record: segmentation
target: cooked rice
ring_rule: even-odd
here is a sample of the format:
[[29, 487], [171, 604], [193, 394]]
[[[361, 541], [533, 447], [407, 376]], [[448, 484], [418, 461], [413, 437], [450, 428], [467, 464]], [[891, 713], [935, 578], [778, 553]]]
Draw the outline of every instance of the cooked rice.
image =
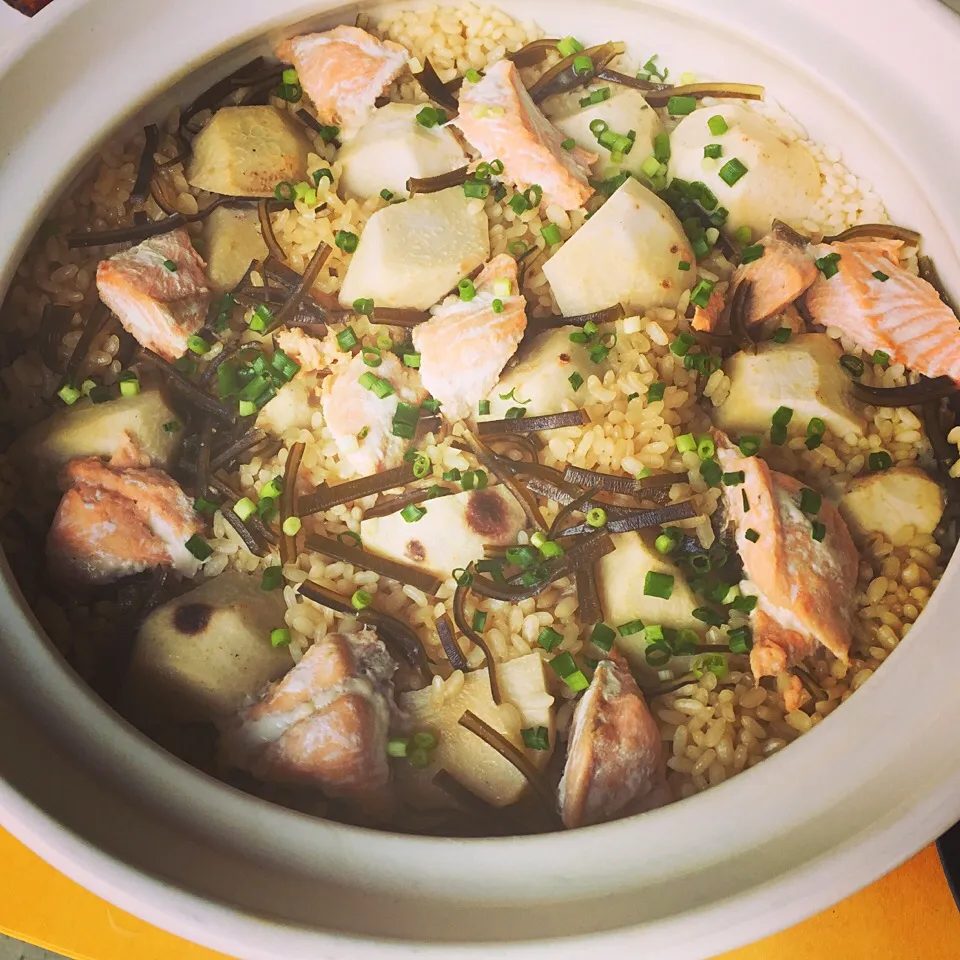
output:
[[[720, 681], [712, 673], [652, 702], [668, 755], [668, 799], [678, 799], [718, 784], [780, 749], [821, 721], [872, 674], [911, 628], [941, 577], [940, 549], [933, 539], [905, 526], [891, 542], [874, 535], [861, 552], [858, 610], [849, 667], [824, 652], [806, 666], [828, 695], [812, 713], [786, 712], [780, 692], [757, 685], [747, 671], [746, 658], [731, 657], [731, 672]], [[697, 394], [719, 407], [729, 393], [729, 379], [719, 370], [704, 383], [667, 349], [675, 333], [686, 328], [687, 293], [676, 310], [658, 309], [620, 321], [609, 372], [586, 381], [588, 427], [556, 430], [547, 435], [542, 462], [633, 474], [644, 468], [689, 472], [689, 481], [670, 490], [674, 502], [692, 496], [702, 517], [685, 523], [708, 545], [713, 536], [709, 519], [722, 495], [702, 482], [697, 454], [678, 454], [674, 440], [680, 434], [706, 431], [710, 422]], [[41, 416], [58, 380], [42, 363], [33, 340], [45, 304], [52, 302], [75, 306], [74, 329], [64, 337], [60, 355], [68, 357], [96, 300], [94, 278], [97, 261], [113, 250], [67, 248], [64, 236], [75, 229], [100, 230], [132, 222], [129, 200], [143, 141], [141, 135], [107, 144], [51, 212], [52, 229], [34, 243], [17, 272], [3, 308], [3, 331], [23, 338], [26, 348], [1, 370], [0, 419], [19, 430]], [[420, 63], [428, 56], [444, 80], [486, 64], [542, 35], [534, 24], [519, 24], [501, 11], [469, 4], [456, 8], [432, 7], [388, 15], [366, 27], [404, 45]], [[285, 568], [287, 614], [294, 660], [332, 628], [338, 616], [298, 597], [295, 586], [308, 577], [346, 597], [361, 586], [375, 595], [375, 604], [414, 626], [437, 663], [446, 664], [434, 627], [437, 616], [449, 611], [455, 583], [448, 579], [434, 603], [418, 591], [353, 566], [305, 552]], [[909, 409], [867, 409], [868, 431], [865, 437], [825, 435], [823, 445], [809, 452], [799, 432], [771, 456], [771, 464], [832, 492], [864, 471], [868, 452], [885, 449], [897, 463], [929, 459], [930, 447], [918, 418]], [[327, 207], [315, 212], [302, 206], [274, 214], [274, 228], [292, 267], [300, 271], [321, 241], [333, 245], [333, 253], [317, 284], [325, 292], [337, 291], [348, 255], [332, 244], [336, 230], [359, 231], [383, 201], [340, 200], [335, 191], [341, 172], [334, 147], [316, 139], [309, 169], [329, 168], [335, 180], [317, 188]], [[577, 653], [585, 641], [573, 618], [578, 600], [571, 584], [562, 580], [539, 596], [513, 605], [476, 598], [488, 616], [485, 637], [498, 661], [529, 654], [542, 627], [552, 626], [564, 635], [561, 649]], [[887, 219], [873, 187], [845, 169], [838, 149], [810, 142], [797, 122], [773, 103], [755, 105], [789, 137], [805, 140], [820, 164], [824, 194], [805, 226], [812, 234], [832, 234], [856, 223]], [[111, 604], [66, 605], [41, 592], [34, 607], [50, 635], [83, 675], [96, 681], [98, 665], [115, 650], [118, 614]], [[282, 472], [291, 443], [306, 443], [300, 474], [312, 485], [340, 479], [337, 446], [318, 411], [311, 428], [283, 435], [284, 449], [266, 461], [257, 457], [240, 468], [235, 479], [246, 493]], [[516, 241], [545, 248], [539, 228], [549, 219], [559, 226], [564, 240], [582, 224], [585, 212], [529, 211], [520, 215], [488, 197], [492, 253], [507, 252]], [[206, 577], [230, 567], [252, 572], [272, 561], [252, 556], [220, 514], [216, 514]], [[377, 496], [306, 519], [304, 528], [333, 535], [358, 528], [364, 511], [377, 502]], [[445, 470], [471, 467], [469, 459], [446, 439], [429, 438], [425, 447], [437, 480]], [[120, 372], [117, 336], [101, 335], [87, 365], [110, 384]], [[556, 311], [538, 254], [527, 272], [527, 290], [534, 312]], [[206, 202], [176, 165], [169, 169], [177, 210], [191, 214]], [[869, 367], [864, 382], [893, 386], [907, 382], [902, 366]], [[392, 99], [422, 101], [420, 87], [409, 76], [392, 87]], [[560, 731], [564, 736], [572, 714], [571, 691], [558, 684]], [[457, 691], [464, 678], [458, 671], [433, 683], [438, 700]], [[173, 159], [178, 116], [168, 117], [160, 153]], [[731, 266], [719, 257], [700, 266], [701, 273], [723, 279]], [[14, 479], [4, 463], [3, 515], [11, 508]], [[663, 401], [647, 402], [645, 389], [654, 380], [668, 384]], [[464, 639], [464, 651], [471, 668], [482, 664], [483, 653]], [[707, 643], [726, 644], [726, 627], [708, 630]], [[23, 541], [6, 529], [7, 550], [24, 552]], [[373, 343], [369, 324], [362, 319], [353, 325], [366, 343]], [[861, 350], [829, 330], [851, 354]], [[799, 329], [803, 321], [793, 314], [783, 321]], [[152, 217], [161, 213], [150, 200], [145, 208]], [[557, 512], [553, 504], [545, 511], [548, 522]], [[960, 427], [949, 438], [960, 442]]]

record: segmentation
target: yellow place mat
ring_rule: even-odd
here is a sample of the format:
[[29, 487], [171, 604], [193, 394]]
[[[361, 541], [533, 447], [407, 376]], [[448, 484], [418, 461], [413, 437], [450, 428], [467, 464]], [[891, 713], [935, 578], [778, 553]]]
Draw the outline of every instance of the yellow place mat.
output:
[[[960, 954], [960, 918], [932, 845], [887, 877], [835, 907], [780, 934], [728, 954], [716, 960], [823, 960], [826, 956], [851, 960], [956, 960]], [[189, 943], [153, 927], [112, 906], [60, 874], [8, 834], [0, 830], [0, 931], [78, 960], [223, 960], [223, 955]]]

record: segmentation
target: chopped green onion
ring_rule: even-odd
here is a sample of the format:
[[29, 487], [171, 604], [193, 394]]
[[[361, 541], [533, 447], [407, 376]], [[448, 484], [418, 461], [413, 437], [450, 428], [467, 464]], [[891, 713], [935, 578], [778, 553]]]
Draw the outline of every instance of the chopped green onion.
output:
[[557, 49], [561, 56], [565, 58], [584, 50], [584, 46], [572, 36], [566, 36], [557, 43]]
[[728, 671], [727, 661], [725, 657], [718, 653], [710, 653], [700, 657], [692, 664], [692, 671], [695, 677], [699, 679], [709, 672], [714, 674], [719, 678], [723, 678]]
[[410, 742], [410, 738], [399, 738], [395, 737], [389, 739], [387, 745], [387, 753], [389, 757], [398, 759], [407, 757]]
[[478, 402], [478, 415], [482, 416], [486, 416], [490, 414], [490, 400], [482, 400]]
[[890, 357], [887, 352], [880, 350], [875, 350], [872, 356], [872, 360], [873, 364], [885, 369], [889, 366]]
[[443, 472], [442, 477], [444, 481], [459, 481], [461, 478], [461, 473], [459, 469], [456, 468]]
[[685, 656], [695, 653], [699, 642], [699, 637], [695, 631], [689, 628], [684, 628], [677, 631], [676, 635], [672, 638], [668, 638], [667, 641], [674, 655], [679, 656]]
[[687, 261], [680, 261], [678, 264], [678, 269], [681, 271], [686, 272], [691, 269], [691, 264]]
[[365, 365], [369, 367], [379, 367], [382, 363], [382, 358], [380, 348], [373, 346], [365, 346], [361, 348], [361, 356]]
[[580, 99], [579, 103], [581, 107], [585, 107], [603, 102], [611, 97], [611, 87], [603, 87], [592, 92], [585, 98]]
[[865, 365], [862, 359], [852, 355], [844, 354], [840, 359], [839, 363], [849, 374], [855, 378], [859, 378], [864, 373]]
[[210, 557], [214, 552], [212, 547], [208, 544], [206, 540], [198, 534], [194, 534], [186, 541], [185, 547], [197, 560], [204, 561]]
[[701, 462], [699, 470], [701, 476], [710, 487], [716, 487], [720, 486], [722, 477], [722, 469], [718, 463], [712, 459], [706, 459]]
[[480, 72], [473, 68], [468, 68], [464, 74], [466, 80], [471, 83], [479, 83], [482, 78]]
[[794, 413], [793, 409], [785, 406], [779, 406], [772, 416], [772, 424], [775, 426], [786, 427], [790, 422]]
[[595, 528], [599, 528], [605, 525], [607, 521], [607, 515], [605, 510], [599, 507], [595, 507], [587, 511], [585, 519], [588, 525]]
[[697, 108], [697, 102], [695, 98], [687, 96], [673, 96], [668, 99], [667, 108], [668, 114], [672, 116], [685, 116], [691, 114]]
[[624, 623], [618, 626], [617, 630], [620, 636], [624, 637], [636, 634], [644, 629], [644, 624], [639, 618]]
[[415, 369], [419, 369], [421, 362], [421, 353], [404, 353], [402, 359], [404, 366]]
[[483, 489], [488, 485], [488, 478], [487, 473], [483, 470], [468, 470], [463, 473], [461, 484], [464, 490]]
[[549, 749], [549, 732], [547, 727], [543, 726], [524, 728], [520, 730], [525, 747], [529, 749], [541, 751]]
[[750, 528], [745, 531], [745, 537], [749, 542], [755, 543], [759, 541], [761, 535], [754, 529]]
[[701, 460], [706, 460], [710, 459], [715, 455], [716, 451], [715, 443], [711, 437], [705, 435], [699, 438], [697, 446], [697, 453]]
[[563, 641], [563, 636], [557, 631], [550, 627], [544, 627], [540, 632], [537, 638], [537, 644], [549, 653]]
[[265, 333], [269, 327], [273, 320], [273, 312], [264, 304], [260, 304], [254, 310], [249, 323], [249, 327], [253, 332], [260, 333]]
[[551, 246], [561, 242], [561, 236], [559, 227], [553, 222], [541, 227], [540, 231], [546, 243]]
[[513, 406], [513, 407], [508, 408], [504, 416], [505, 419], [519, 419], [524, 417], [526, 413], [526, 408], [524, 407]]
[[131, 373], [129, 377], [122, 377], [119, 381], [120, 396], [128, 398], [138, 395], [140, 392], [140, 384], [135, 375]]
[[584, 382], [583, 377], [577, 372], [575, 372], [567, 379], [575, 392], [580, 389]]
[[881, 282], [885, 282], [889, 280], [889, 276], [882, 271], [878, 270], [874, 271], [872, 275]]
[[215, 514], [219, 508], [219, 504], [204, 497], [198, 497], [194, 502], [194, 508], [197, 512], [209, 515]]
[[271, 631], [270, 635], [270, 639], [272, 647], [277, 648], [288, 646], [291, 642], [292, 638], [291, 631], [286, 628], [279, 628]]
[[430, 752], [423, 748], [415, 747], [407, 754], [407, 759], [411, 766], [418, 769], [423, 769], [430, 765]]
[[648, 645], [645, 650], [645, 657], [648, 664], [654, 667], [663, 667], [672, 659], [673, 653], [669, 645], [664, 641], [657, 641]]
[[883, 471], [891, 468], [893, 464], [890, 454], [885, 451], [870, 453], [868, 457], [868, 466], [871, 471]]
[[302, 527], [302, 522], [299, 517], [291, 516], [286, 519], [282, 525], [282, 532], [287, 536], [293, 537], [299, 533]]
[[352, 327], [347, 327], [336, 335], [336, 339], [339, 347], [342, 351], [346, 352], [357, 346], [359, 341]]
[[459, 281], [458, 286], [458, 291], [460, 299], [465, 302], [472, 301], [476, 296], [476, 289], [472, 281], [468, 278], [464, 278]]
[[351, 598], [351, 604], [355, 610], [360, 611], [370, 606], [373, 601], [372, 595], [368, 592], [362, 589], [357, 589], [353, 594]]
[[480, 199], [485, 199], [489, 196], [491, 189], [489, 184], [477, 181], [478, 180], [469, 179], [464, 182], [463, 187], [464, 193], [467, 198]]
[[685, 356], [696, 342], [696, 338], [691, 334], [686, 332], [681, 332], [670, 345], [670, 351], [676, 356], [681, 357]]
[[416, 116], [417, 123], [426, 128], [430, 128], [446, 122], [446, 114], [444, 110], [428, 105], [422, 108]]
[[368, 298], [359, 298], [353, 301], [353, 310], [357, 313], [366, 316], [371, 316], [373, 313], [375, 308], [375, 304], [373, 300]]
[[233, 511], [241, 520], [245, 521], [251, 517], [256, 511], [256, 506], [251, 499], [244, 497], [237, 501], [233, 508]]
[[255, 402], [247, 400], [240, 400], [238, 404], [239, 413], [241, 417], [246, 417], [254, 415], [257, 411], [257, 407]]
[[808, 449], [815, 449], [821, 445], [826, 428], [825, 423], [821, 418], [815, 417], [809, 421], [806, 431], [806, 445]]
[[811, 529], [811, 533], [812, 539], [818, 542], [822, 542], [825, 538], [827, 531], [826, 525], [818, 521], [813, 521]]
[[722, 481], [725, 486], [736, 486], [745, 483], [745, 471], [736, 471], [734, 472], [724, 472], [722, 475]]
[[609, 124], [605, 121], [599, 118], [598, 118], [591, 121], [589, 125], [589, 129], [595, 136], [599, 137], [609, 130]]
[[678, 436], [675, 441], [677, 451], [681, 453], [694, 452], [697, 448], [697, 442], [692, 433]]
[[763, 257], [766, 248], [761, 244], [748, 245], [741, 250], [741, 264], [747, 264], [753, 262]]
[[753, 612], [757, 605], [759, 599], [755, 596], [747, 595], [737, 596], [733, 601], [731, 605], [733, 609], [746, 614]]
[[672, 527], [664, 529], [662, 533], [658, 535], [655, 541], [655, 548], [660, 554], [667, 555], [674, 551], [678, 545], [682, 535], [678, 528]]
[[779, 344], [784, 344], [788, 342], [792, 334], [792, 330], [788, 327], [780, 327], [774, 334], [772, 338], [773, 341]]
[[476, 631], [481, 633], [484, 631], [487, 619], [487, 613], [479, 610], [474, 613], [472, 620], [472, 628]]
[[745, 625], [729, 631], [729, 644], [731, 652], [735, 654], [741, 655], [749, 653], [753, 646], [752, 633], [749, 627]]
[[393, 192], [385, 188], [380, 191], [380, 197], [386, 201], [392, 200], [394, 196]]
[[803, 513], [813, 516], [818, 514], [822, 505], [822, 496], [817, 492], [808, 488], [802, 488], [800, 492], [800, 508]]
[[529, 209], [529, 205], [523, 194], [517, 193], [508, 201], [508, 205], [518, 216]]
[[658, 381], [650, 384], [647, 390], [646, 398], [648, 403], [658, 402], [664, 399], [666, 384]]
[[606, 624], [601, 622], [596, 624], [593, 629], [589, 640], [599, 649], [605, 652], [610, 652], [615, 641], [616, 635], [615, 631]]
[[721, 167], [718, 173], [721, 179], [730, 186], [735, 185], [748, 171], [747, 167], [737, 158], [732, 158]]
[[644, 584], [644, 595], [651, 596], [667, 600], [672, 596], [674, 585], [674, 576], [670, 574], [666, 574], [655, 571], [648, 571], [645, 577]]
[[664, 167], [655, 156], [649, 156], [642, 161], [640, 169], [642, 173], [652, 179], [658, 175]]
[[280, 587], [284, 583], [284, 578], [281, 566], [273, 565], [264, 569], [262, 576], [261, 589], [265, 591], [271, 591]]
[[359, 241], [358, 236], [350, 231], [338, 230], [335, 235], [335, 245], [346, 253], [352, 253], [356, 251]]
[[707, 607], [697, 607], [691, 612], [694, 618], [706, 624], [713, 626], [721, 626], [724, 622], [724, 618], [717, 612], [711, 608]]
[[417, 522], [427, 513], [426, 509], [414, 504], [409, 504], [400, 511], [402, 517], [406, 522], [411, 523]]
[[274, 189], [274, 194], [277, 199], [284, 202], [290, 202], [294, 201], [296, 194], [294, 185], [288, 181], [282, 181], [277, 183]]
[[815, 264], [825, 279], [829, 279], [836, 275], [839, 271], [838, 264], [841, 259], [840, 253], [833, 252], [815, 260]]
[[715, 136], [719, 136], [727, 132], [729, 128], [727, 123], [724, 117], [720, 115], [714, 115], [708, 119], [707, 124], [711, 134]]
[[164, 268], [171, 272], [177, 272], [177, 264], [173, 261], [169, 259], [164, 259], [163, 264]]
[[719, 159], [723, 153], [723, 149], [721, 144], [715, 144], [707, 144], [704, 148], [704, 159]]
[[395, 393], [393, 386], [389, 380], [378, 377], [370, 371], [366, 371], [358, 380], [361, 386], [373, 392], [378, 398], [383, 399]]
[[[574, 73], [579, 76], [584, 76], [592, 73], [594, 69], [594, 65], [592, 59], [587, 55], [575, 57], [572, 64]], [[581, 101], [581, 106], [589, 105]]]
[[177, 432], [181, 429], [179, 422], [174, 420], [175, 421], [169, 421], [163, 424], [163, 428], [164, 432], [170, 433]]
[[661, 163], [665, 163], [671, 159], [671, 147], [669, 135], [666, 133], [660, 133], [655, 136], [653, 142], [653, 154], [656, 160]]
[[324, 142], [328, 143], [337, 139], [340, 133], [340, 127], [333, 125], [322, 125], [318, 132]]

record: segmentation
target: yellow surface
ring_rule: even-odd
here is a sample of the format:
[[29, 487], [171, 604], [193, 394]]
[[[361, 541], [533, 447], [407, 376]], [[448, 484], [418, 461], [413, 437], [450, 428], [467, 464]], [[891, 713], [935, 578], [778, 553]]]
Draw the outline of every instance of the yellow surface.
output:
[[[823, 960], [830, 957], [846, 960], [956, 960], [960, 955], [960, 912], [954, 904], [933, 847], [929, 847], [906, 864], [871, 887], [827, 911], [787, 931], [740, 950], [725, 954], [716, 960]], [[0, 882], [0, 931], [79, 960], [221, 960], [222, 955], [173, 937], [113, 907], [55, 871], [11, 836], [0, 830], [0, 864], [4, 865]]]

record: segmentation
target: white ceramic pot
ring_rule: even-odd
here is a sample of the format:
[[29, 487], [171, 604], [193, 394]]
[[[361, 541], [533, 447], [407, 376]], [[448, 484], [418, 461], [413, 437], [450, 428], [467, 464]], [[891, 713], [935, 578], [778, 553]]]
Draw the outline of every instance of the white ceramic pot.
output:
[[[182, 936], [243, 958], [432, 957], [576, 957], [601, 948], [648, 958], [702, 958], [770, 933], [826, 907], [900, 863], [960, 816], [959, 571], [955, 561], [919, 623], [878, 674], [821, 726], [782, 753], [715, 790], [645, 816], [572, 833], [504, 840], [433, 840], [376, 833], [307, 818], [246, 796], [189, 769], [140, 736], [79, 683], [39, 629], [5, 565], [0, 598], [0, 822], [50, 862], [109, 901]], [[502, 7], [539, 21], [551, 33], [592, 41], [625, 37], [639, 56], [658, 52], [670, 66], [762, 84], [805, 122], [818, 140], [840, 144], [851, 167], [878, 185], [895, 219], [923, 231], [926, 246], [955, 292], [960, 290], [960, 265], [949, 236], [960, 236], [960, 130], [950, 96], [960, 89], [960, 20], [930, 0], [741, 0], [727, 4], [712, 0], [502, 0]], [[183, 98], [249, 58], [261, 38], [336, 19], [337, 0], [56, 0], [16, 38], [0, 71], [0, 291], [48, 207], [96, 145], [157, 95]], [[169, 88], [199, 66], [201, 73], [177, 91]], [[351, 3], [339, 16], [351, 20], [360, 5]]]

